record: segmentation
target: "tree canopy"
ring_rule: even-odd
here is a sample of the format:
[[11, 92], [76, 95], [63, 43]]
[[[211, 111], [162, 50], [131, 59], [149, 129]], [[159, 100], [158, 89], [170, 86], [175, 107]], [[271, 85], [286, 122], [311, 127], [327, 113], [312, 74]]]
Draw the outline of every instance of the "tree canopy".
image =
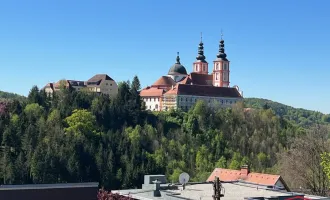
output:
[[[126, 81], [119, 84], [118, 95], [112, 99], [108, 95], [70, 90], [64, 87], [50, 96], [36, 87], [32, 87], [26, 103], [18, 101], [10, 101], [0, 104], [0, 141], [1, 145], [0, 158], [0, 184], [85, 182], [86, 181], [99, 181], [102, 187], [113, 189], [139, 187], [143, 181], [143, 174], [165, 174], [170, 181], [178, 182], [178, 177], [181, 172], [188, 172], [194, 181], [205, 181], [215, 167], [239, 169], [241, 165], [248, 164], [253, 172], [279, 173], [284, 165], [280, 163], [284, 158], [293, 159], [282, 152], [289, 152], [301, 146], [295, 144], [297, 138], [303, 138], [308, 133], [306, 125], [300, 126], [299, 118], [287, 118], [289, 111], [285, 111], [281, 114], [271, 103], [260, 104], [260, 109], [245, 110], [250, 104], [239, 103], [232, 108], [210, 108], [204, 101], [199, 101], [187, 112], [172, 110], [164, 112], [151, 112], [143, 110], [143, 105], [138, 92], [140, 85], [138, 77], [134, 77], [132, 82]], [[316, 119], [322, 119], [323, 114], [315, 114], [315, 118], [306, 116], [313, 124]]]

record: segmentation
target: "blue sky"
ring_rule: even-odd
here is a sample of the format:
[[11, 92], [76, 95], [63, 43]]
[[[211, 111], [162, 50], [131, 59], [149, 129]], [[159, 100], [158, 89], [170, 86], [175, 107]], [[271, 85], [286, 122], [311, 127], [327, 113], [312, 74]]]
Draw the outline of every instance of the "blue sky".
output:
[[231, 85], [239, 85], [244, 92], [244, 97], [257, 97], [269, 99], [293, 106], [330, 113], [330, 67], [328, 60], [330, 53], [330, 15], [328, 11], [330, 1], [324, 0], [313, 1], [307, 0], [279, 0], [275, 1], [255, 0], [209, 0], [205, 1], [189, 0], [122, 0], [118, 1], [110, 0], [89, 1], [85, 0], [1, 0], [0, 5], [0, 90], [27, 95], [33, 85], [43, 86], [48, 82], [53, 82], [63, 78], [85, 80], [98, 73], [106, 73], [117, 81], [132, 79], [135, 74], [139, 76], [142, 86], [150, 85], [162, 75], [167, 74], [169, 68], [175, 62], [176, 52], [180, 52], [181, 62], [190, 72], [197, 53], [197, 49], [200, 38], [200, 32], [203, 32], [203, 39], [207, 61], [211, 64], [217, 54], [221, 32], [223, 28], [227, 56], [231, 62]]

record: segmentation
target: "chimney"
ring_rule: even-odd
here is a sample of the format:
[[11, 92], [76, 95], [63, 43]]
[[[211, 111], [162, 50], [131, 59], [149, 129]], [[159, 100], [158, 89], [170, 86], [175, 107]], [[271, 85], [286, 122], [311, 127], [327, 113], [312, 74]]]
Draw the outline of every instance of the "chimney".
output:
[[250, 172], [249, 169], [248, 165], [242, 165], [241, 168], [241, 174], [242, 178], [247, 177]]

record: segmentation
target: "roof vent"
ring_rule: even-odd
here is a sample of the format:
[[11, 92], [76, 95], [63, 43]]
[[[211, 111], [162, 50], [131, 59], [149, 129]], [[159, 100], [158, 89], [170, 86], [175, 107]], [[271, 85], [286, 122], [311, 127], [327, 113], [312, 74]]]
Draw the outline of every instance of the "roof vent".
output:
[[157, 181], [159, 180], [157, 178], [156, 180], [152, 182], [155, 184], [155, 188], [153, 192], [154, 197], [161, 197], [160, 189], [160, 185], [161, 181]]

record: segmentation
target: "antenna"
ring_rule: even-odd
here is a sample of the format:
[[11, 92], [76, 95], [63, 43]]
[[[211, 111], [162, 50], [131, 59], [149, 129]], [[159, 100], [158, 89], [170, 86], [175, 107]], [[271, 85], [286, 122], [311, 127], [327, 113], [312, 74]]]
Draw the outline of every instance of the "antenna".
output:
[[202, 41], [202, 31], [201, 33], [201, 43]]
[[188, 173], [184, 172], [180, 174], [179, 179], [179, 183], [183, 185], [183, 191], [185, 188], [186, 183], [188, 183], [190, 177]]
[[221, 41], [223, 38], [223, 30], [221, 28]]

